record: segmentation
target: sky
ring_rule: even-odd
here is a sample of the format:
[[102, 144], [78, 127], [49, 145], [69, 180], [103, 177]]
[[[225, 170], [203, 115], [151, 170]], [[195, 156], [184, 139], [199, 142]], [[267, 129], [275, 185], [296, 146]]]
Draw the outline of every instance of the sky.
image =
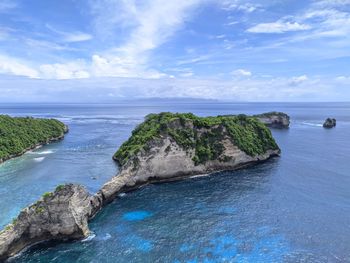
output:
[[125, 99], [158, 97], [163, 98], [197, 98], [233, 101], [350, 101], [350, 0], [173, 0], [10, 0], [0, 0], [0, 102], [111, 102]]

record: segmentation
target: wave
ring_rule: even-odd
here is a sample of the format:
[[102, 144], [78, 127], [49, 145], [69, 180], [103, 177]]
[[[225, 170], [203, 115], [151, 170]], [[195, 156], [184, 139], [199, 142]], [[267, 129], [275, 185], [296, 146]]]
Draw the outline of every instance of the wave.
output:
[[141, 119], [103, 119], [93, 118], [89, 118], [87, 119], [72, 119], [71, 123], [72, 122], [85, 124], [94, 123], [104, 123], [119, 124], [124, 125], [137, 124], [141, 122], [143, 120]]
[[112, 236], [108, 233], [107, 232], [105, 236], [101, 238], [104, 242], [105, 241], [111, 238]]
[[72, 121], [72, 118], [66, 117], [57, 117], [57, 119], [63, 122], [68, 122]]
[[61, 117], [64, 117], [74, 119], [126, 119], [136, 117], [142, 117], [140, 116], [116, 115], [61, 115]]
[[206, 177], [210, 175], [211, 174], [198, 174], [200, 175], [196, 175], [190, 176], [191, 179], [203, 177]]
[[109, 122], [115, 124], [136, 124], [142, 121], [143, 120], [143, 116], [139, 115], [59, 115], [54, 117], [56, 118], [64, 122], [64, 121], [68, 122], [87, 123]]
[[46, 155], [54, 153], [54, 151], [52, 150], [45, 150], [41, 151], [29, 151], [28, 154], [39, 155]]
[[54, 153], [54, 151], [52, 150], [44, 150], [46, 151], [37, 152], [37, 154], [44, 155], [46, 155]]
[[316, 127], [322, 127], [323, 125], [319, 123], [312, 123], [306, 122], [302, 122], [303, 125], [306, 125]]
[[33, 161], [37, 162], [41, 162], [46, 158], [44, 157], [38, 157], [33, 159], [35, 160]]
[[82, 242], [87, 242], [92, 240], [97, 236], [93, 233], [91, 234], [87, 237], [84, 239], [80, 241]]

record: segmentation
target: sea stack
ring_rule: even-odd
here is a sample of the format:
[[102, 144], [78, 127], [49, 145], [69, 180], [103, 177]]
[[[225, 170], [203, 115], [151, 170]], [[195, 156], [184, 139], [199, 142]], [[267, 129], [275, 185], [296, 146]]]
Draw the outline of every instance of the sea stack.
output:
[[281, 129], [285, 129], [289, 128], [290, 122], [290, 118], [286, 113], [280, 112], [270, 112], [261, 114], [253, 116], [266, 125], [271, 128]]
[[39, 242], [52, 240], [61, 241], [85, 238], [89, 234], [88, 221], [103, 207], [112, 201], [121, 193], [134, 190], [141, 186], [148, 184], [184, 179], [194, 175], [206, 174], [226, 170], [233, 170], [259, 163], [280, 154], [280, 149], [273, 138], [270, 130], [256, 118], [243, 115], [234, 116], [198, 117], [190, 113], [186, 114], [161, 113], [148, 115], [145, 120], [133, 131], [131, 136], [119, 149], [113, 157], [120, 166], [120, 173], [107, 182], [95, 195], [90, 195], [83, 186], [69, 184], [60, 186], [52, 193], [47, 193], [36, 203], [24, 209], [15, 220], [0, 233], [0, 261], [14, 255], [27, 247]]
[[325, 128], [332, 128], [336, 127], [336, 119], [332, 118], [327, 118], [324, 123], [323, 126]]
[[18, 216], [13, 222], [0, 232], [0, 261], [12, 256], [29, 246], [39, 242], [57, 240], [64, 241], [62, 240], [78, 239], [86, 237], [89, 233], [87, 221], [91, 216], [93, 207], [91, 201], [91, 197], [84, 187], [77, 185], [70, 184], [58, 186], [55, 191], [46, 193], [34, 204], [22, 210]]

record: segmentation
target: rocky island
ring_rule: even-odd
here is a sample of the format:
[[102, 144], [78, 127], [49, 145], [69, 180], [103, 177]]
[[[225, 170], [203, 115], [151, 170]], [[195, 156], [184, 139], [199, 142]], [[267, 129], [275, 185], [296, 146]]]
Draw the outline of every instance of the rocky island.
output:
[[53, 119], [37, 119], [29, 117], [12, 117], [5, 115], [0, 115], [0, 163], [23, 154], [28, 151], [42, 145], [62, 139], [68, 130], [68, 127], [60, 121]]
[[324, 123], [323, 126], [325, 128], [332, 128], [336, 127], [336, 119], [332, 118], [327, 118]]
[[143, 123], [138, 126], [132, 133], [131, 137], [120, 147], [113, 157], [120, 165], [120, 172], [108, 182], [94, 195], [89, 194], [82, 186], [69, 184], [60, 186], [52, 193], [45, 193], [38, 202], [22, 210], [18, 217], [0, 233], [0, 261], [14, 255], [29, 246], [39, 242], [54, 240], [58, 241], [84, 238], [89, 234], [88, 221], [93, 218], [100, 209], [112, 201], [121, 193], [133, 190], [147, 184], [183, 179], [192, 176], [226, 170], [234, 170], [264, 161], [280, 154], [280, 150], [268, 128], [256, 118], [243, 115], [210, 117], [198, 117], [190, 113], [186, 114], [161, 113], [148, 115]]
[[254, 116], [262, 122], [269, 127], [274, 128], [280, 129], [284, 129], [289, 128], [290, 122], [290, 118], [286, 113], [280, 112], [270, 112], [266, 113], [255, 115]]

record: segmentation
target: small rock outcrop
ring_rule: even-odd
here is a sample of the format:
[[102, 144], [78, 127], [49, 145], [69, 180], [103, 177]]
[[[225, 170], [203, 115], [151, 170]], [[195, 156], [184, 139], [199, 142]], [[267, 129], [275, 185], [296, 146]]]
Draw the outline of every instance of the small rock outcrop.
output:
[[324, 123], [323, 126], [325, 128], [332, 128], [336, 127], [336, 119], [332, 118], [327, 118]]
[[286, 113], [280, 112], [270, 112], [261, 114], [253, 116], [266, 125], [271, 128], [281, 129], [285, 129], [289, 128], [290, 122], [290, 118]]
[[0, 261], [15, 255], [23, 249], [29, 246], [39, 242], [51, 240], [58, 240], [79, 239], [87, 236], [89, 232], [87, 220], [93, 216], [93, 206], [91, 201], [91, 197], [84, 187], [77, 185], [69, 184], [62, 186], [58, 186], [53, 193], [45, 193], [39, 201], [32, 205], [22, 210], [19, 215], [13, 222], [0, 232]]
[[14, 255], [24, 248], [41, 241], [78, 239], [85, 237], [89, 234], [88, 221], [104, 206], [112, 201], [121, 193], [133, 190], [143, 185], [159, 182], [178, 180], [192, 176], [226, 170], [234, 170], [264, 161], [280, 154], [280, 150], [268, 128], [254, 117], [249, 117], [244, 115], [232, 116], [223, 116], [202, 118], [191, 114], [182, 114], [162, 113], [147, 116], [145, 121], [134, 130], [131, 136], [119, 149], [113, 157], [120, 165], [120, 173], [112, 178], [94, 195], [90, 195], [82, 186], [69, 184], [64, 186], [60, 186], [52, 193], [47, 193], [35, 204], [23, 210], [15, 221], [0, 233], [0, 259], [4, 259]]

